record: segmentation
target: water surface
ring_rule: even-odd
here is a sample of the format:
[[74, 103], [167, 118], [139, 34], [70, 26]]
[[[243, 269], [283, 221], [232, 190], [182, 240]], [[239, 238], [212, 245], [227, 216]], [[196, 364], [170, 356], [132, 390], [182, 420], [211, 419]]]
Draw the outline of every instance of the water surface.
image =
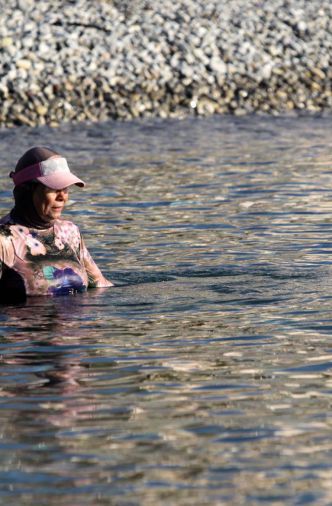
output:
[[331, 278], [332, 181], [331, 118], [216, 118], [204, 119], [158, 120], [47, 128], [2, 130], [0, 138], [0, 207], [3, 215], [11, 204], [11, 184], [7, 176], [18, 156], [34, 144], [48, 145], [66, 155], [73, 170], [87, 182], [86, 190], [73, 190], [66, 216], [79, 225], [91, 252], [105, 274], [117, 284], [113, 289], [93, 290], [73, 297], [31, 298], [25, 305], [0, 307], [0, 418], [0, 503], [8, 505], [104, 505], [331, 504], [332, 448], [330, 407], [332, 400], [332, 303]]

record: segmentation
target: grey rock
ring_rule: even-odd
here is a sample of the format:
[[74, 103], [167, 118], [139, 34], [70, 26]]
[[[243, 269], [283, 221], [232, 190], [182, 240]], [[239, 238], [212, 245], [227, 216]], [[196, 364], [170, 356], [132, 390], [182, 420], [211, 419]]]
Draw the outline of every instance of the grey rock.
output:
[[109, 117], [123, 119], [146, 116], [181, 117], [186, 114], [202, 115], [231, 113], [238, 115], [254, 112], [275, 114], [304, 109], [313, 112], [332, 108], [330, 55], [332, 50], [332, 5], [330, 0], [268, 0], [264, 2], [236, 0], [186, 0], [155, 2], [151, 0], [95, 0], [57, 0], [41, 2], [30, 0], [8, 0], [1, 5], [2, 21], [0, 28], [0, 97], [2, 101], [0, 124], [9, 126], [23, 124], [58, 124], [65, 121], [98, 121]]

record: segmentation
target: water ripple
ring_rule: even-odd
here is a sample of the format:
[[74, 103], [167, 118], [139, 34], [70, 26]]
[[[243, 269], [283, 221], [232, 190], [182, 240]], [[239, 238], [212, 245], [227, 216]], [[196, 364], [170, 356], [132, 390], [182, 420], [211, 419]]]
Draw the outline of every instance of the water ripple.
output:
[[0, 497], [6, 505], [29, 505], [162, 504], [331, 504], [331, 453], [329, 407], [332, 393], [332, 351], [329, 339], [332, 329], [331, 275], [332, 181], [330, 140], [331, 118], [216, 117], [207, 119], [157, 120], [81, 125], [4, 131], [0, 141], [1, 205], [4, 214], [11, 204], [11, 189], [7, 174], [14, 164], [8, 141], [25, 149], [36, 143], [50, 145], [66, 155], [70, 164], [88, 183], [86, 191], [73, 190], [66, 215], [79, 225], [91, 251], [104, 272], [115, 282], [115, 288], [53, 299], [33, 298], [26, 303], [0, 307], [0, 403], [1, 421]]

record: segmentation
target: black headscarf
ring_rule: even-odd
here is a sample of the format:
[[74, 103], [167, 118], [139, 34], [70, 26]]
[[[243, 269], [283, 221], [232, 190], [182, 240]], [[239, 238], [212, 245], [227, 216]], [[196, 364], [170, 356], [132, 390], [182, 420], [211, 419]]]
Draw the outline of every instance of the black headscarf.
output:
[[[53, 225], [52, 221], [44, 221], [37, 212], [33, 203], [33, 194], [40, 183], [36, 181], [30, 181], [19, 185], [14, 188], [13, 193], [15, 202], [15, 206], [10, 213], [11, 218], [18, 224], [32, 228], [45, 229], [52, 227]], [[59, 154], [51, 149], [43, 147], [35, 147], [28, 150], [18, 161], [15, 168], [15, 173], [19, 172], [27, 167], [48, 159], [51, 157]]]

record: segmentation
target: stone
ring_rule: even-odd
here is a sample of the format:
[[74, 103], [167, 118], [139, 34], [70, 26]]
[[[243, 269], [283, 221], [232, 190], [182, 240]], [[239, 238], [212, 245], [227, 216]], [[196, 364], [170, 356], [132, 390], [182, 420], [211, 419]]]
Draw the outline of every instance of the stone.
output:
[[[155, 2], [148, 0], [110, 0], [64, 2], [60, 0], [37, 2], [30, 0], [6, 0], [2, 6], [2, 22], [0, 28], [0, 95], [2, 102], [0, 125], [37, 124], [58, 124], [64, 121], [97, 121], [108, 116], [121, 119], [146, 116], [182, 117], [186, 114], [208, 115], [229, 113], [240, 115], [253, 111], [274, 114], [293, 109], [313, 111], [332, 108], [330, 55], [332, 50], [332, 11], [329, 0], [268, 0], [262, 2], [255, 0], [221, 2], [217, 0], [187, 0]], [[25, 110], [29, 117], [23, 118]]]
[[13, 38], [9, 37], [2, 37], [4, 38], [0, 39], [0, 48], [6, 48], [12, 45], [13, 43]]
[[36, 108], [36, 113], [37, 111], [38, 116], [46, 116], [47, 112], [48, 112], [48, 108], [46, 106], [42, 105], [38, 105]]
[[30, 70], [32, 65], [31, 60], [25, 59], [21, 59], [16, 62], [16, 66], [20, 69], [26, 70]]

